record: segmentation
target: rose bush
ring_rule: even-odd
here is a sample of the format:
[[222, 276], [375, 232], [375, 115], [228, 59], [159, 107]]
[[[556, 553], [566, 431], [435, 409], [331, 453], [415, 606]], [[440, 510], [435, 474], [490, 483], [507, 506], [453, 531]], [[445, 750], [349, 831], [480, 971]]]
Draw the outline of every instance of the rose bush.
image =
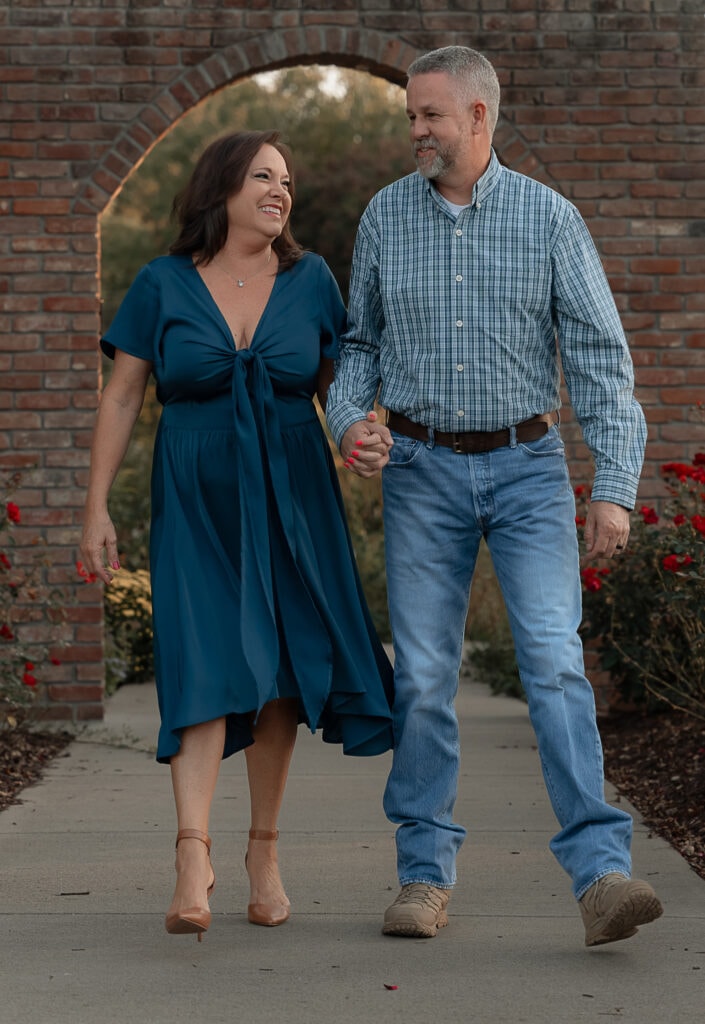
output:
[[15, 474], [3, 480], [0, 490], [2, 497], [0, 508], [0, 730], [13, 728], [26, 719], [35, 700], [42, 665], [48, 661], [59, 664], [59, 658], [49, 658], [49, 649], [41, 644], [25, 642], [22, 636], [22, 623], [32, 618], [32, 605], [52, 606], [56, 611], [61, 605], [60, 594], [49, 589], [42, 583], [43, 567], [48, 563], [45, 558], [37, 557], [28, 565], [15, 563], [19, 560], [14, 557], [15, 539], [12, 532], [22, 522], [21, 508], [10, 498], [20, 485], [19, 475]]
[[[705, 453], [698, 453], [691, 462], [667, 462], [660, 467], [670, 496], [660, 516], [653, 507], [642, 505], [633, 516], [632, 531], [627, 548], [607, 566], [589, 565], [582, 568], [583, 598], [583, 622], [580, 630], [584, 641], [597, 647], [600, 667], [609, 672], [621, 696], [630, 703], [651, 708], [669, 705], [705, 718]], [[585, 487], [577, 487], [578, 527], [582, 528], [589, 495]]]

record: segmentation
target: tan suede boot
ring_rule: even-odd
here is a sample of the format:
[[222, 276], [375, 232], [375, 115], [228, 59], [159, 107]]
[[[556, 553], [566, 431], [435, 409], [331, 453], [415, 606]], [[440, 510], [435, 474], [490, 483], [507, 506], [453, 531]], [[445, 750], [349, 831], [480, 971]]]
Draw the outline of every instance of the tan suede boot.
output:
[[599, 879], [584, 895], [579, 902], [586, 934], [585, 941], [586, 946], [593, 946], [629, 938], [637, 932], [638, 926], [651, 922], [663, 913], [663, 908], [652, 887], [645, 881], [630, 879], [619, 873], [610, 873]]
[[383, 934], [410, 937], [426, 938], [435, 936], [439, 928], [446, 926], [448, 922], [446, 910], [450, 895], [449, 891], [424, 883], [413, 883], [403, 887], [395, 900], [387, 909], [384, 916]]

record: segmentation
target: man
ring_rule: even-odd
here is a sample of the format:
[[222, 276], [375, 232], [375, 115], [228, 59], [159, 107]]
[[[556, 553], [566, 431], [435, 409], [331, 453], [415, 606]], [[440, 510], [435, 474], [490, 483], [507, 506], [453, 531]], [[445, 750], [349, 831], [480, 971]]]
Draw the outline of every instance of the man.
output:
[[[376, 194], [361, 219], [354, 253], [348, 327], [328, 402], [328, 421], [348, 467], [365, 478], [382, 469], [388, 592], [395, 651], [395, 752], [383, 802], [388, 818], [395, 823], [400, 894], [384, 915], [384, 934], [432, 937], [443, 924], [464, 829], [452, 820], [458, 777], [458, 728], [454, 707], [470, 584], [481, 537], [488, 545], [510, 618], [516, 655], [552, 806], [561, 826], [550, 847], [569, 877], [582, 914], [588, 946], [627, 938], [663, 912], [651, 885], [631, 878], [631, 817], [605, 802], [602, 754], [591, 687], [585, 676], [580, 638], [581, 600], [574, 500], [557, 423], [560, 400], [558, 350], [571, 401], [595, 461], [595, 479], [585, 533], [589, 558], [609, 558], [627, 542], [645, 444], [644, 416], [633, 396], [633, 370], [623, 331], [595, 248], [576, 208], [550, 189], [500, 166], [491, 144], [499, 106], [499, 84], [492, 65], [474, 50], [452, 46], [423, 55], [408, 68], [407, 111], [418, 170]], [[388, 411], [388, 428], [367, 416], [376, 397]]]

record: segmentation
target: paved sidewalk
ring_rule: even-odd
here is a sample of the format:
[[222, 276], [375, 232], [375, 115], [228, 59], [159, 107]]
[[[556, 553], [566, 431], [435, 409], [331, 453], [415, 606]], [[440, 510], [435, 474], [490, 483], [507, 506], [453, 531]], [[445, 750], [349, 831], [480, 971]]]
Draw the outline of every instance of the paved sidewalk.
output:
[[178, 1024], [189, 1021], [211, 1024], [329, 1024], [422, 1024], [506, 1024], [599, 1024], [609, 1018], [641, 1024], [689, 1024], [703, 1019], [705, 1004], [705, 884], [663, 840], [651, 838], [637, 819], [634, 872], [653, 881], [664, 903], [666, 914], [629, 941], [586, 950], [578, 908], [546, 845], [556, 828], [544, 790], [525, 706], [516, 700], [491, 696], [484, 686], [463, 682], [458, 701], [463, 747], [463, 770], [456, 816], [471, 832], [458, 861], [460, 881], [450, 902], [450, 926], [430, 941], [382, 937], [381, 914], [396, 892], [393, 835], [379, 805], [390, 758], [351, 759], [301, 729], [281, 821], [280, 861], [294, 913], [286, 926], [270, 929], [250, 926], [246, 919], [247, 887], [243, 861], [249, 817], [243, 756], [225, 761], [212, 816], [213, 858], [218, 883], [212, 901], [213, 923], [203, 942], [166, 935], [162, 922], [173, 888], [174, 817], [168, 769], [153, 762], [157, 718], [153, 686], [126, 686], [109, 702], [105, 724], [92, 728], [53, 764], [42, 783], [22, 793], [24, 803], [0, 813], [0, 1019], [6, 1024]]

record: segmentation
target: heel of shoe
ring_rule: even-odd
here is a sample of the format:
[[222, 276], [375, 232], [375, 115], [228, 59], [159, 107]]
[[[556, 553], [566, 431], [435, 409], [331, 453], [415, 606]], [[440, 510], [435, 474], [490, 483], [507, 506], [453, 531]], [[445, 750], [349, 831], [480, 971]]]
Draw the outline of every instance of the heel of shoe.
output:
[[198, 943], [202, 941], [203, 935], [208, 929], [211, 923], [212, 916], [209, 910], [205, 911], [199, 908], [190, 908], [182, 913], [167, 914], [165, 920], [165, 928], [168, 934], [176, 935], [191, 934], [196, 934]]
[[[196, 934], [198, 943], [202, 941], [203, 935], [208, 929], [211, 923], [212, 916], [209, 908], [193, 907], [180, 912], [168, 912], [165, 918], [165, 928], [167, 933], [176, 935], [185, 934]], [[181, 840], [190, 838], [199, 840], [206, 846], [210, 865], [211, 838], [199, 829], [185, 828], [177, 832], [175, 847], [177, 849]], [[209, 898], [215, 889], [215, 873], [213, 879], [206, 891], [206, 897]]]

